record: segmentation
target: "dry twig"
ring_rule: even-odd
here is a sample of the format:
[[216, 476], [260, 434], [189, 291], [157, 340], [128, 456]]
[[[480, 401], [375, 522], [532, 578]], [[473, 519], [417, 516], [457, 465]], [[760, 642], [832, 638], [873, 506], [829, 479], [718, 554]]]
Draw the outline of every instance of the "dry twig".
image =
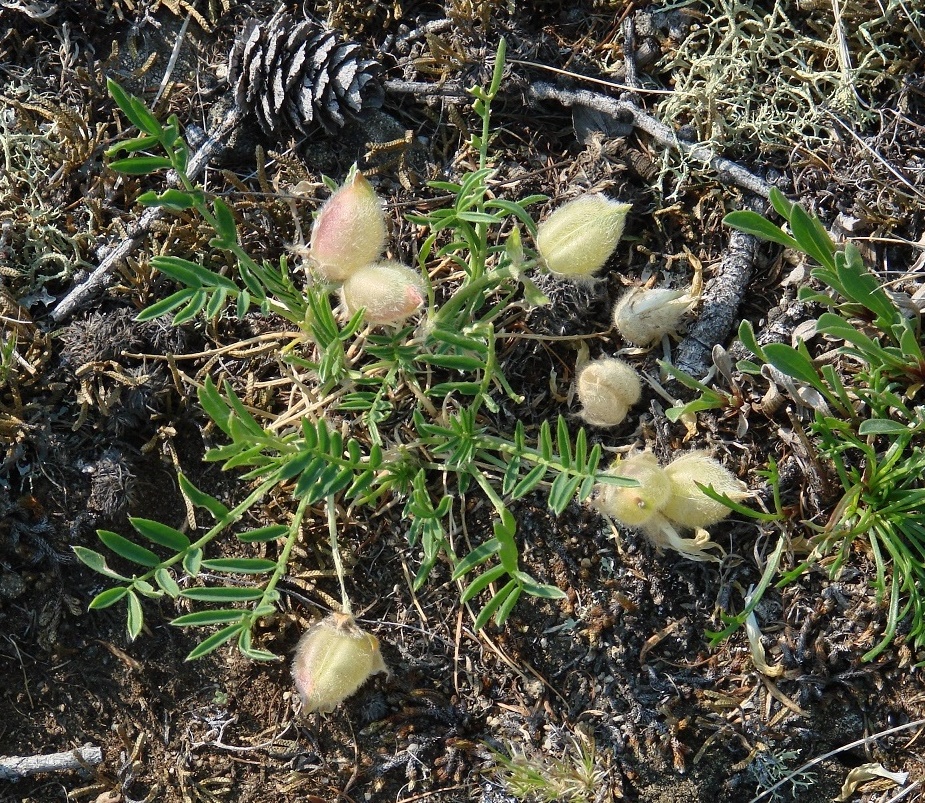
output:
[[45, 755], [25, 756], [10, 756], [0, 757], [0, 780], [9, 781], [15, 781], [40, 773], [79, 770], [102, 763], [102, 748], [87, 744], [79, 748], [69, 751]]

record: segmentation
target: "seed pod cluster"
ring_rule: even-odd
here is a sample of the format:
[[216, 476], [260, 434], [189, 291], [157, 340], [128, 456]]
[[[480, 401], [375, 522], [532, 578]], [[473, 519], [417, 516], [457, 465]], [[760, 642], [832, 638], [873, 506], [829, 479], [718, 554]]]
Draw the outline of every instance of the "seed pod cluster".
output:
[[381, 203], [369, 182], [358, 172], [354, 172], [323, 206], [314, 221], [307, 255], [310, 268], [325, 281], [341, 284], [341, 299], [350, 314], [364, 308], [366, 322], [374, 325], [399, 324], [415, 312], [424, 303], [425, 293], [423, 283], [417, 272], [401, 263], [381, 260], [386, 241], [386, 219]]
[[[658, 546], [674, 549], [693, 559], [704, 560], [704, 550], [716, 546], [704, 529], [726, 518], [730, 512], [729, 508], [706, 495], [698, 485], [708, 487], [737, 501], [749, 495], [746, 486], [727, 469], [703, 451], [694, 451], [681, 455], [662, 469], [652, 452], [636, 452], [618, 462], [606, 473], [638, 481], [638, 485], [629, 487], [602, 484], [598, 486], [595, 504], [600, 511], [628, 527], [639, 529]], [[677, 530], [696, 530], [695, 539], [683, 539], [678, 534]]]

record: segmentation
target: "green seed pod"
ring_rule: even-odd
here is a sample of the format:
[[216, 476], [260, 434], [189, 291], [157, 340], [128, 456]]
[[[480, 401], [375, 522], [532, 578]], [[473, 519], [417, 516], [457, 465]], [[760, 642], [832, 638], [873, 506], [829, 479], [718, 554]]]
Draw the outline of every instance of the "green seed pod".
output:
[[617, 426], [626, 418], [629, 408], [638, 402], [641, 396], [641, 383], [638, 373], [629, 365], [623, 361], [615, 358], [600, 358], [589, 362], [579, 371], [576, 382], [578, 399], [584, 405], [580, 415], [590, 424], [603, 427]]
[[426, 296], [419, 274], [411, 268], [396, 262], [383, 262], [364, 266], [353, 273], [344, 281], [341, 294], [345, 307], [351, 315], [361, 308], [365, 308], [365, 320], [374, 325], [401, 323], [421, 307]]
[[662, 509], [670, 496], [670, 484], [664, 470], [659, 466], [656, 457], [650, 452], [646, 451], [633, 454], [616, 462], [606, 473], [635, 480], [640, 484], [635, 487], [626, 487], [604, 484], [598, 485], [594, 504], [603, 513], [610, 516], [626, 526], [635, 528], [645, 525]]
[[295, 684], [307, 713], [318, 712], [327, 713], [353, 694], [374, 674], [388, 671], [380, 652], [379, 643], [375, 636], [359, 628], [351, 615], [335, 613], [317, 622], [302, 637], [297, 646], [292, 671]]
[[611, 200], [600, 194], [588, 194], [572, 200], [556, 210], [538, 228], [536, 240], [537, 248], [547, 267], [552, 273], [573, 277], [588, 277], [602, 268], [615, 249], [623, 233], [626, 216], [632, 205]]
[[386, 220], [381, 204], [373, 188], [362, 174], [356, 172], [351, 182], [342, 186], [328, 199], [315, 219], [312, 229], [309, 251], [312, 267], [328, 281], [342, 282], [358, 269], [377, 260], [383, 252], [386, 238]]
[[724, 494], [737, 501], [749, 495], [746, 486], [727, 469], [703, 451], [694, 451], [676, 458], [665, 469], [671, 488], [669, 499], [661, 511], [668, 519], [684, 528], [705, 528], [726, 518], [731, 512], [729, 508], [705, 495], [697, 485], [710, 486], [719, 493]]

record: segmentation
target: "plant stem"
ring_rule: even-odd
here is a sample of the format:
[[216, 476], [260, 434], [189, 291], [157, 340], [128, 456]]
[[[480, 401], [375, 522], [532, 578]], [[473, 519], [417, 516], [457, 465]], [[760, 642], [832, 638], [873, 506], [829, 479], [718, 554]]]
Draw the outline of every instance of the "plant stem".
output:
[[342, 613], [352, 614], [352, 606], [346, 591], [344, 579], [344, 572], [337, 532], [337, 520], [334, 496], [327, 496], [327, 515], [330, 545], [336, 572], [340, 587]]

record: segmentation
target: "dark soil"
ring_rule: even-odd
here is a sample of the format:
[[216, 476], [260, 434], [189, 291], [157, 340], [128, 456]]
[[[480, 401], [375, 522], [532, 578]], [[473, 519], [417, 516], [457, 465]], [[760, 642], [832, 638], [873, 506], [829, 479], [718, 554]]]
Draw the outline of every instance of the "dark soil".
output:
[[[116, 273], [114, 285], [59, 325], [51, 316], [55, 304], [99, 262], [98, 246], [118, 241], [140, 212], [135, 197], [161, 179], [120, 177], [105, 167], [104, 152], [126, 129], [104, 86], [108, 75], [153, 104], [186, 16], [190, 21], [157, 113], [176, 113], [184, 126], [210, 126], [228, 94], [219, 68], [248, 16], [268, 13], [273, 3], [224, 0], [0, 2], [0, 134], [7, 158], [0, 182], [0, 299], [4, 344], [17, 341], [0, 377], [0, 685], [0, 758], [41, 755], [93, 744], [104, 750], [101, 766], [0, 782], [0, 801], [183, 801], [513, 801], [497, 774], [495, 753], [522, 752], [541, 766], [593, 741], [602, 778], [585, 800], [666, 803], [745, 803], [804, 763], [867, 736], [867, 743], [825, 759], [777, 790], [775, 800], [811, 803], [835, 799], [851, 768], [873, 761], [923, 782], [921, 726], [882, 737], [880, 731], [925, 718], [925, 686], [903, 633], [876, 661], [861, 661], [883, 633], [886, 612], [872, 589], [872, 562], [859, 543], [851, 564], [833, 581], [822, 566], [783, 589], [770, 589], [757, 613], [773, 678], [757, 672], [744, 631], [711, 648], [706, 632], [721, 628], [720, 613], [739, 611], [778, 535], [735, 516], [712, 532], [728, 554], [722, 563], [697, 563], [656, 551], [639, 533], [616, 531], [589, 507], [573, 504], [558, 518], [549, 513], [543, 493], [514, 503], [524, 570], [566, 592], [564, 601], [523, 598], [505, 625], [476, 631], [447, 565], [439, 564], [421, 591], [410, 590], [420, 555], [408, 545], [401, 504], [352, 514], [341, 535], [357, 622], [379, 638], [390, 674], [376, 676], [330, 715], [301, 715], [287, 662], [301, 634], [337, 594], [322, 507], [311, 516], [283, 587], [282, 605], [255, 636], [280, 662], [253, 663], [228, 645], [198, 661], [183, 660], [204, 634], [168, 624], [190, 608], [171, 600], [145, 600], [145, 628], [134, 642], [127, 639], [124, 606], [87, 611], [108, 581], [73, 558], [73, 545], [100, 549], [98, 527], [131, 534], [128, 516], [144, 516], [187, 530], [190, 518], [176, 480], [178, 471], [230, 506], [245, 498], [249, 485], [202, 456], [222, 439], [199, 407], [194, 388], [208, 375], [229, 379], [248, 404], [277, 416], [287, 409], [277, 354], [211, 351], [292, 326], [258, 315], [181, 326], [134, 321], [136, 313], [175, 289], [148, 264], [155, 253], [174, 253], [221, 269], [229, 259], [208, 246], [209, 228], [187, 213], [168, 219]], [[511, 327], [551, 339], [509, 339], [500, 346], [506, 374], [525, 402], [507, 402], [494, 422], [502, 431], [578, 412], [569, 395], [577, 353], [614, 354], [622, 344], [610, 330], [609, 310], [626, 285], [658, 276], [660, 284], [687, 285], [697, 263], [709, 278], [729, 239], [721, 216], [742, 204], [742, 192], [701, 168], [680, 165], [643, 132], [591, 133], [562, 106], [527, 107], [524, 88], [557, 75], [512, 61], [496, 117], [499, 196], [544, 193], [552, 199], [536, 216], [588, 188], [634, 203], [623, 242], [602, 280], [580, 288], [546, 280], [555, 309], [512, 318]], [[681, 4], [681, 16], [659, 17], [660, 8], [602, 2], [505, 4], [479, 0], [366, 4], [332, 1], [317, 8], [382, 61], [384, 78], [484, 84], [499, 35], [508, 37], [509, 58], [572, 71], [563, 84], [620, 95], [579, 77], [625, 80], [620, 22], [637, 17], [639, 70], [647, 87], [672, 88], [672, 53], [709, 18], [706, 3]], [[424, 182], [456, 179], [474, 157], [463, 143], [478, 122], [466, 105], [394, 93], [380, 112], [332, 137], [320, 129], [307, 141], [266, 141], [249, 125], [207, 178], [208, 189], [234, 201], [249, 252], [275, 259], [299, 238], [291, 210], [298, 211], [304, 236], [325, 191], [322, 174], [339, 179], [360, 159], [389, 208], [398, 257], [412, 262], [420, 235], [401, 216], [440, 195]], [[921, 288], [925, 42], [912, 21], [893, 34], [902, 81], [871, 83], [884, 114], [818, 149], [719, 141], [717, 148], [815, 210], [826, 223], [860, 233], [865, 256], [898, 293]], [[649, 446], [663, 459], [685, 448], [707, 448], [761, 495], [769, 456], [790, 465], [784, 500], [795, 517], [825, 520], [837, 498], [800, 469], [787, 411], [761, 412], [762, 387], [746, 386], [742, 408], [701, 414], [694, 432], [663, 418], [667, 402], [653, 390], [619, 430], [591, 430], [605, 449]], [[794, 265], [764, 245], [739, 314], [759, 327], [793, 298]], [[489, 503], [472, 492], [463, 503], [457, 538], [477, 545], [492, 531]], [[252, 513], [248, 527], [282, 520], [291, 503], [281, 493]], [[797, 17], [808, 31], [832, 23], [829, 5], [804, 3]], [[874, 781], [846, 799], [885, 802], [900, 788]], [[658, 350], [629, 357], [647, 375], [658, 376]], [[451, 21], [427, 36], [401, 38], [427, 22]], [[312, 188], [301, 198], [281, 195], [303, 180]], [[923, 800], [920, 787], [902, 799]]]

